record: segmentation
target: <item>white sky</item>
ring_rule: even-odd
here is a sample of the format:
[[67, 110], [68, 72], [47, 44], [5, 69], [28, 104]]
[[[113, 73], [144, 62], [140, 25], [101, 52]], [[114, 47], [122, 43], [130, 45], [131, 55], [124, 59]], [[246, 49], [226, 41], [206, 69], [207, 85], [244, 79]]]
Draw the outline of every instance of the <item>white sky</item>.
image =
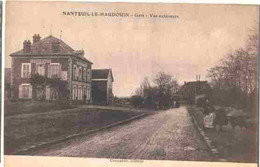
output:
[[[32, 36], [36, 33], [44, 37], [50, 35], [50, 25], [52, 24], [52, 34], [58, 38], [60, 37], [60, 32], [62, 29], [62, 40], [76, 50], [81, 49], [85, 49], [85, 57], [94, 63], [92, 68], [112, 68], [115, 81], [113, 85], [113, 91], [116, 96], [128, 96], [132, 94], [145, 76], [152, 78], [160, 70], [178, 77], [180, 85], [185, 81], [191, 81], [196, 79], [196, 74], [200, 74], [202, 80], [204, 80], [208, 69], [213, 66], [230, 50], [235, 49], [245, 44], [247, 36], [252, 28], [256, 28], [258, 24], [258, 7], [247, 5], [210, 5], [166, 4], [124, 4], [120, 3], [112, 4], [79, 3], [51, 2], [7, 2], [6, 9], [6, 67], [10, 67], [10, 58], [9, 54], [22, 49], [22, 44], [25, 39], [30, 39], [32, 42]], [[161, 19], [139, 18], [114, 18], [94, 17], [93, 18], [66, 16], [62, 15], [62, 11], [86, 11], [109, 12], [123, 12], [148, 14], [152, 13], [157, 14], [165, 14], [178, 15], [180, 19]]]

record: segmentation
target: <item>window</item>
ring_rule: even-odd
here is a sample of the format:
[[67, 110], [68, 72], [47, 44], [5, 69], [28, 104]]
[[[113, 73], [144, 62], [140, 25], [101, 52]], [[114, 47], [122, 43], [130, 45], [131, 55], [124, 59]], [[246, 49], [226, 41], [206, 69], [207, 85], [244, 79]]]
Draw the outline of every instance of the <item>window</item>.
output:
[[73, 75], [74, 73], [73, 79], [75, 80], [79, 80], [79, 69], [75, 64], [74, 66]]
[[31, 95], [32, 89], [30, 84], [22, 84], [20, 85], [19, 86], [19, 98], [31, 98], [31, 97], [32, 93]]
[[82, 87], [80, 85], [78, 88], [78, 100], [82, 100]]
[[87, 94], [86, 92], [87, 100], [91, 99], [90, 98], [90, 87], [87, 87]]
[[59, 78], [60, 76], [60, 70], [61, 72], [60, 68], [60, 64], [58, 63], [51, 63], [50, 66], [50, 77], [53, 78]]
[[81, 81], [82, 81], [82, 67], [79, 67], [78, 70], [78, 80]]
[[36, 64], [36, 73], [43, 76], [45, 75], [45, 65], [43, 64]]
[[51, 88], [50, 91], [50, 96], [51, 100], [57, 100], [59, 97], [58, 90], [54, 88]]
[[22, 72], [21, 77], [24, 78], [30, 78], [31, 74], [31, 64], [29, 63], [22, 63], [22, 71], [21, 69]]
[[58, 88], [54, 88], [47, 86], [46, 87], [46, 100], [55, 100], [59, 99], [59, 93], [57, 89]]
[[77, 88], [74, 84], [72, 92], [72, 98], [73, 100], [77, 99]]
[[78, 66], [74, 65], [73, 72], [73, 79], [76, 80], [77, 79], [76, 75], [77, 71], [77, 67]]
[[46, 86], [46, 100], [50, 100], [51, 98], [51, 92], [49, 91], [51, 91], [49, 86]]
[[83, 89], [82, 93], [83, 91], [83, 99], [86, 100], [86, 87], [84, 85]]
[[86, 82], [87, 80], [87, 69], [85, 67], [83, 70], [83, 82]]

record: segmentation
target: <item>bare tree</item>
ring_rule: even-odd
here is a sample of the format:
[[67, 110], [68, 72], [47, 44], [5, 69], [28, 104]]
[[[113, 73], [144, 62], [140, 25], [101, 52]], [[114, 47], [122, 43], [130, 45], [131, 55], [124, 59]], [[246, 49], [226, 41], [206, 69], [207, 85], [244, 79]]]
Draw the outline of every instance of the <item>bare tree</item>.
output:
[[226, 102], [231, 99], [235, 100], [238, 105], [242, 101], [246, 106], [248, 103], [248, 97], [252, 94], [258, 89], [257, 74], [257, 55], [258, 37], [257, 33], [248, 36], [248, 41], [245, 47], [238, 48], [234, 51], [230, 52], [221, 60], [219, 65], [213, 67], [208, 70], [208, 76], [211, 80], [211, 83], [214, 89], [215, 93], [218, 91], [223, 91], [227, 94], [226, 98], [230, 98]]
[[158, 97], [159, 105], [162, 107], [169, 107], [173, 102], [172, 100], [174, 92], [175, 92], [178, 87], [178, 85], [177, 80], [173, 79], [172, 75], [167, 74], [163, 72], [159, 72], [154, 80], [154, 84], [155, 83], [158, 90]]
[[136, 95], [144, 97], [146, 95], [146, 91], [151, 87], [148, 77], [145, 77], [140, 85], [140, 87], [136, 89], [135, 94]]
[[148, 78], [149, 77], [145, 77], [142, 82], [140, 86], [136, 91], [135, 94], [135, 98], [140, 95], [143, 99], [144, 106], [149, 107], [156, 107], [158, 104], [162, 107], [168, 107], [171, 105], [172, 101], [173, 94], [177, 92], [178, 87], [178, 83], [176, 78], [174, 78], [170, 75], [163, 72], [159, 72], [153, 80], [156, 86], [152, 86]]
[[172, 75], [166, 74], [163, 72], [159, 72], [154, 80], [154, 82], [157, 86], [159, 90], [159, 92], [160, 94], [169, 95], [171, 96], [173, 94], [174, 90], [176, 90], [178, 87], [178, 83], [176, 79], [173, 79]]

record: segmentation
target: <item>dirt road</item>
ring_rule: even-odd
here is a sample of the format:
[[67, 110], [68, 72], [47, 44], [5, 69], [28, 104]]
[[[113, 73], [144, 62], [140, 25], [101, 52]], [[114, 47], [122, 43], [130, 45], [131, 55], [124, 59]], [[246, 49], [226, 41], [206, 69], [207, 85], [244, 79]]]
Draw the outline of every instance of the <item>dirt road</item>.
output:
[[78, 138], [54, 145], [49, 146], [49, 147], [31, 152], [25, 154], [30, 155], [53, 156], [84, 157], [107, 158], [146, 159], [163, 160], [211, 160], [211, 157], [203, 140], [195, 129], [190, 117], [185, 107], [182, 107], [177, 109], [171, 109], [166, 111], [162, 111], [158, 113], [132, 122], [121, 126], [116, 127], [90, 135]]

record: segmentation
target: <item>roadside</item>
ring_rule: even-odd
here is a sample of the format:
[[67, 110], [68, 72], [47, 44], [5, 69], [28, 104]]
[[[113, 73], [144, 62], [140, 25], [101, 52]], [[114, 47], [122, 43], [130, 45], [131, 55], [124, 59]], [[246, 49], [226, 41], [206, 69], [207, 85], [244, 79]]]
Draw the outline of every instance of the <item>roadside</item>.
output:
[[230, 123], [226, 126], [223, 127], [223, 131], [217, 131], [214, 129], [206, 129], [208, 130], [203, 129], [203, 114], [201, 108], [199, 108], [194, 106], [191, 106], [187, 107], [189, 112], [196, 121], [199, 128], [200, 129], [202, 129], [205, 136], [210, 141], [211, 145], [217, 149], [219, 153], [219, 159], [226, 159], [227, 161], [236, 162], [254, 163], [257, 162], [257, 156], [256, 141], [257, 137], [255, 133], [256, 132], [251, 129], [243, 129], [239, 127], [232, 129]]
[[97, 106], [97, 108], [93, 107], [89, 108], [84, 107], [65, 110], [59, 110], [51, 112], [47, 112], [24, 114], [19, 114], [5, 117], [5, 154], [12, 154], [20, 150], [23, 150], [44, 144], [52, 143], [53, 141], [57, 141], [65, 139], [69, 137], [75, 136], [99, 129], [104, 127], [115, 126], [119, 123], [123, 123], [125, 121], [135, 119], [148, 114], [144, 112], [140, 111], [130, 110], [132, 111], [125, 111], [120, 107], [120, 112], [114, 108], [112, 110], [108, 107], [102, 109]]
[[4, 109], [5, 107], [4, 113], [5, 117], [9, 117], [26, 114], [40, 114], [50, 112], [54, 113], [52, 112], [71, 111], [76, 111], [80, 108], [81, 109], [94, 109], [111, 110], [116, 111], [133, 112], [153, 112], [154, 110], [141, 109], [137, 109], [131, 106], [115, 106], [111, 105], [107, 106], [101, 105], [86, 105], [82, 104], [78, 105], [70, 105], [68, 101], [38, 101], [34, 100], [20, 101], [14, 101], [6, 100], [5, 102]]
[[70, 105], [68, 101], [67, 100], [61, 101], [63, 100], [55, 101], [47, 101], [29, 100], [21, 100], [17, 101], [5, 100], [4, 103], [4, 116], [10, 116], [22, 114], [36, 113], [40, 113], [52, 111], [68, 109], [72, 109], [78, 107], [74, 105]]

